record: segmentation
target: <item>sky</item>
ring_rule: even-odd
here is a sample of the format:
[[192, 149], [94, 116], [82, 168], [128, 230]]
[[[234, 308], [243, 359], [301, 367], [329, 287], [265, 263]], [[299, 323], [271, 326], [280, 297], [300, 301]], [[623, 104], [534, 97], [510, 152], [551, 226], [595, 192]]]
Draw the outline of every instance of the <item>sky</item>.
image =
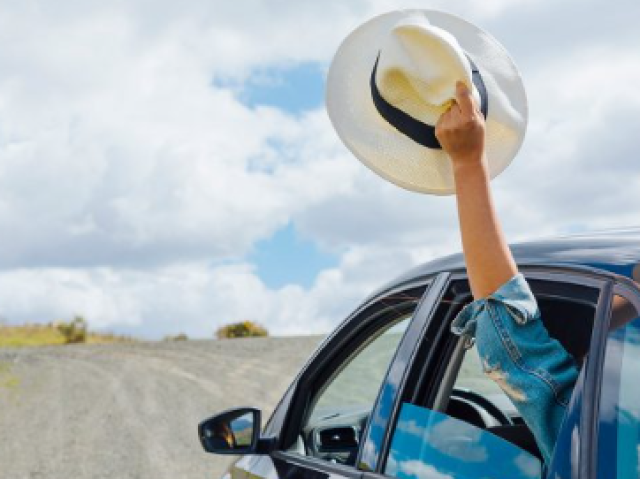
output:
[[275, 0], [98, 1], [62, 0], [53, 2], [0, 0], [0, 321], [8, 324], [46, 322], [84, 316], [92, 329], [155, 339], [182, 332], [193, 338], [210, 338], [220, 325], [243, 320], [260, 322], [274, 335], [322, 334], [331, 331], [370, 293], [413, 266], [461, 249], [454, 198], [414, 194], [385, 182], [357, 161], [340, 142], [324, 109], [324, 77], [337, 46], [355, 27], [377, 14], [400, 8], [434, 8], [457, 14], [491, 33], [505, 46], [521, 71], [529, 102], [529, 123], [524, 145], [512, 165], [492, 183], [498, 209], [509, 241], [640, 224], [640, 160], [637, 153], [640, 119], [639, 3], [634, 0], [484, 0], [436, 0], [429, 2], [366, 0], [289, 1]]

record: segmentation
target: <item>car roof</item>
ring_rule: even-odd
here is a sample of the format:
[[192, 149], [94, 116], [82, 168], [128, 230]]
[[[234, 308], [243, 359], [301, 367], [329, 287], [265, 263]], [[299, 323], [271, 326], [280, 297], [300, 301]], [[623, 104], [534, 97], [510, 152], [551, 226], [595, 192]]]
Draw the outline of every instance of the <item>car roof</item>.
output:
[[[640, 283], [640, 227], [612, 230], [553, 237], [509, 245], [518, 266], [547, 266], [580, 269], [585, 268], [594, 268], [623, 275]], [[394, 289], [440, 272], [449, 271], [465, 271], [465, 264], [462, 252], [439, 258], [416, 267], [392, 281], [372, 296], [376, 296], [390, 289]]]

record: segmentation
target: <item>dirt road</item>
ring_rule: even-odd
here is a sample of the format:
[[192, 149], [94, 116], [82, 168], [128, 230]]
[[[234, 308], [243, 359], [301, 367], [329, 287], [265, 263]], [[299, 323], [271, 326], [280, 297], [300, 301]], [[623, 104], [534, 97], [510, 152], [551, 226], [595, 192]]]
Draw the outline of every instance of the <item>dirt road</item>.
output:
[[50, 479], [151, 478], [156, 479], [219, 478], [230, 459], [204, 453], [197, 439], [196, 426], [200, 420], [226, 408], [247, 405], [259, 407], [267, 417], [298, 370], [323, 338], [307, 337], [164, 343], [50, 347], [0, 351], [0, 479], [46, 478]]

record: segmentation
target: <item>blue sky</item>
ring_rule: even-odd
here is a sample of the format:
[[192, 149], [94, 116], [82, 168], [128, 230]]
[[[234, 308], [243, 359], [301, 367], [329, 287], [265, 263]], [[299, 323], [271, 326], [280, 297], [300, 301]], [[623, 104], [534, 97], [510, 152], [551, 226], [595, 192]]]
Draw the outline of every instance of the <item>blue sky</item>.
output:
[[317, 274], [324, 269], [336, 267], [340, 258], [323, 250], [312, 241], [306, 240], [299, 235], [291, 223], [266, 240], [259, 241], [255, 247], [255, 252], [248, 257], [256, 267], [256, 273], [268, 288], [277, 289], [290, 284], [295, 284], [307, 288], [312, 287]]
[[322, 107], [324, 99], [324, 89], [325, 73], [322, 65], [317, 63], [304, 63], [278, 68], [272, 68], [257, 72], [243, 84], [239, 93], [240, 101], [250, 107], [261, 106], [271, 106], [295, 115]]

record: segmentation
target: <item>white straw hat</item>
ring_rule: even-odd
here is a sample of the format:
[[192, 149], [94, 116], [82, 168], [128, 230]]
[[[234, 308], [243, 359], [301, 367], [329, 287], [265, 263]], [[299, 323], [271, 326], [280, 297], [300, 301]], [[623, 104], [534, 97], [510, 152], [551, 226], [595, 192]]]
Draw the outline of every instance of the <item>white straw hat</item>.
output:
[[450, 159], [440, 146], [434, 134], [435, 123], [454, 98], [456, 81], [461, 80], [469, 85], [486, 119], [486, 149], [491, 178], [502, 172], [514, 158], [523, 140], [527, 122], [527, 103], [523, 83], [516, 67], [506, 51], [496, 39], [477, 27], [451, 14], [427, 10], [406, 10], [387, 13], [374, 18], [359, 27], [346, 38], [338, 49], [329, 70], [326, 91], [327, 111], [340, 138], [356, 157], [380, 176], [404, 188], [418, 192], [442, 195], [453, 194], [455, 190]]

